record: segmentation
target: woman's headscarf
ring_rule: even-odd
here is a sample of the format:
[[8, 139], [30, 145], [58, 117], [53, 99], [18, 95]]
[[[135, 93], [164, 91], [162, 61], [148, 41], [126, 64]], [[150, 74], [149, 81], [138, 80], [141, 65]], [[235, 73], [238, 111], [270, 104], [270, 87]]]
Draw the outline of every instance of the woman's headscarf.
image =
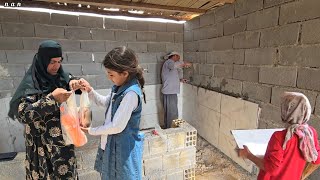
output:
[[291, 125], [287, 128], [287, 132], [283, 146], [283, 149], [285, 149], [287, 143], [295, 133], [299, 138], [299, 148], [303, 155], [305, 160], [309, 162], [317, 160], [318, 153], [315, 147], [314, 141], [313, 132], [307, 123], [309, 121], [311, 114], [311, 106], [309, 101], [306, 96], [301, 93], [293, 92], [285, 92], [281, 98], [281, 115], [282, 121], [290, 124]]
[[58, 87], [62, 88], [66, 88], [69, 81], [69, 73], [65, 73], [61, 65], [56, 75], [52, 75], [47, 72], [47, 68], [52, 58], [62, 57], [62, 52], [60, 44], [56, 42], [51, 40], [47, 40], [42, 42], [39, 47], [38, 51], [39, 52], [35, 54], [32, 65], [29, 68], [23, 79], [17, 89], [10, 102], [10, 108], [8, 116], [13, 119], [18, 116], [18, 108], [21, 98], [29, 95], [38, 94], [48, 94]]

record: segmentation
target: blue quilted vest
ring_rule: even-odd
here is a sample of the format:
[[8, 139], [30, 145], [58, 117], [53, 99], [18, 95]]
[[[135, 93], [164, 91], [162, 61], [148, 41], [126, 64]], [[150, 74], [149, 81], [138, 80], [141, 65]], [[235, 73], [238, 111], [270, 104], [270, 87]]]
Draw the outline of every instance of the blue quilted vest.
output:
[[144, 134], [139, 132], [139, 126], [141, 117], [142, 103], [141, 99], [142, 95], [142, 92], [137, 80], [133, 79], [121, 87], [113, 86], [111, 92], [116, 93], [113, 97], [111, 101], [109, 101], [109, 107], [112, 101], [111, 114], [111, 119], [112, 119], [118, 108], [122, 100], [126, 93], [130, 91], [134, 91], [139, 97], [138, 104], [137, 108], [133, 111], [131, 116], [126, 127], [122, 132], [118, 134], [108, 135], [107, 143], [104, 152], [100, 147], [98, 150], [95, 166], [96, 170], [101, 173], [101, 180], [138, 180], [142, 179], [142, 164], [143, 142]]

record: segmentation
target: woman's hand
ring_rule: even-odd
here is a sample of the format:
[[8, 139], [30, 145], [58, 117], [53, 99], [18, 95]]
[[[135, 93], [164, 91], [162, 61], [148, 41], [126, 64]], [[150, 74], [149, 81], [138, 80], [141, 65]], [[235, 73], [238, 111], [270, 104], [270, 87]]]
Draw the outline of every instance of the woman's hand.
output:
[[52, 93], [53, 96], [56, 102], [57, 101], [59, 103], [65, 102], [69, 97], [72, 93], [72, 91], [68, 91], [62, 88], [56, 88]]
[[239, 149], [238, 154], [239, 157], [246, 158], [248, 159], [249, 155], [251, 155], [252, 154], [248, 148], [247, 146], [243, 145], [244, 149]]
[[81, 90], [84, 90], [88, 92], [89, 93], [92, 89], [91, 85], [84, 79], [82, 77], [79, 81], [81, 86]]
[[81, 85], [80, 83], [80, 80], [72, 80], [69, 82], [69, 86], [71, 90], [75, 91], [83, 87]]

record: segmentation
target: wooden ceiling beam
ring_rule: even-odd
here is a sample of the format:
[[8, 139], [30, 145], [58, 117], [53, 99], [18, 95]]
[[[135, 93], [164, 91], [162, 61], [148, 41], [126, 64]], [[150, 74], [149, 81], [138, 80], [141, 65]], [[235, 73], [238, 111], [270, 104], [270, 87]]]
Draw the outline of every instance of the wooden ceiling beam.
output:
[[202, 9], [173, 6], [160, 5], [147, 3], [139, 2], [133, 2], [117, 0], [89, 0], [85, 1], [81, 0], [36, 0], [34, 1], [53, 2], [65, 3], [76, 4], [88, 5], [93, 6], [91, 5], [102, 7], [126, 8], [131, 8], [139, 10], [148, 10], [163, 11], [176, 12], [180, 12], [193, 13], [202, 14], [206, 12], [206, 10]]

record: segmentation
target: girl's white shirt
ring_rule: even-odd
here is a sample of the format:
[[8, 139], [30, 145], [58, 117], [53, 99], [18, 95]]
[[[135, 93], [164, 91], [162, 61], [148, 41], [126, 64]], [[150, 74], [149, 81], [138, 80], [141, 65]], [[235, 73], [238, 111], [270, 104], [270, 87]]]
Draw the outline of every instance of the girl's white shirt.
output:
[[[133, 111], [137, 108], [138, 104], [138, 95], [133, 91], [129, 91], [123, 98], [115, 114], [114, 115], [112, 122], [111, 119], [111, 108], [113, 104], [113, 102], [112, 101], [107, 111], [107, 113], [104, 124], [100, 126], [96, 127], [89, 127], [87, 132], [91, 135], [98, 136], [96, 135], [101, 135], [101, 142], [100, 146], [104, 151], [107, 141], [108, 134], [116, 134], [120, 133], [125, 129]], [[105, 107], [109, 104], [109, 100], [112, 99], [115, 94], [116, 93], [110, 93], [109, 95], [105, 96], [102, 95], [97, 92], [93, 89], [87, 94], [89, 95], [89, 99], [99, 106], [101, 107]]]

